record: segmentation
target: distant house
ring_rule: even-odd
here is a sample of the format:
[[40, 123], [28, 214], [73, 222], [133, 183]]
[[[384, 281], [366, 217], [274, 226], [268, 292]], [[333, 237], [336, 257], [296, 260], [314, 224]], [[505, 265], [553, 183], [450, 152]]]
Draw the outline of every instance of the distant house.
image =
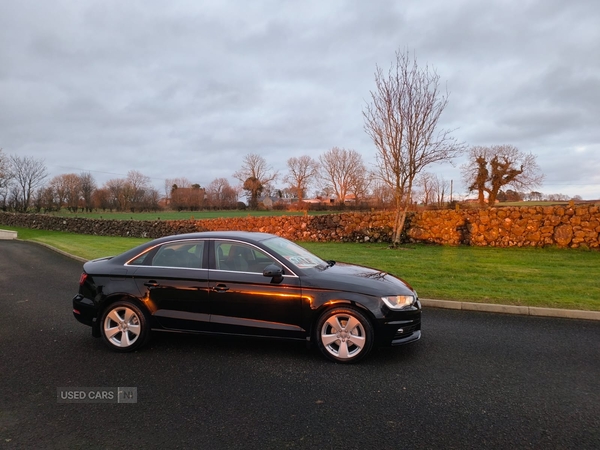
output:
[[[333, 205], [338, 203], [337, 197], [333, 196], [331, 197], [319, 197], [311, 199], [303, 199], [303, 202], [313, 204]], [[354, 204], [356, 201], [356, 196], [353, 194], [346, 194], [344, 201], [345, 204]]]
[[303, 203], [314, 204], [327, 205], [331, 205], [335, 203], [335, 198], [317, 197], [318, 198], [308, 199], [303, 199]]

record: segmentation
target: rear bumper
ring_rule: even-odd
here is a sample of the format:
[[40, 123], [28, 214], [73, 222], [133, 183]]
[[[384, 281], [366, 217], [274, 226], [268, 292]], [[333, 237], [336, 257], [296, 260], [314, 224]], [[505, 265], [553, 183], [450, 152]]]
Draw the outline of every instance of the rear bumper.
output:
[[94, 327], [97, 321], [97, 308], [93, 301], [85, 297], [80, 294], [78, 294], [73, 297], [72, 303], [73, 305], [73, 315], [79, 322], [84, 324], [90, 326]]

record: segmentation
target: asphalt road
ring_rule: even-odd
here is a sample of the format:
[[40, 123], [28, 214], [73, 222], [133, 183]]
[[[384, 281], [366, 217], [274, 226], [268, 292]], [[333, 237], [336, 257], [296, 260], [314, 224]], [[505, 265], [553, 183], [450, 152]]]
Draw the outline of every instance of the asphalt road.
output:
[[[379, 350], [360, 364], [351, 366], [335, 365], [301, 344], [166, 334], [155, 334], [149, 346], [133, 354], [114, 354], [71, 316], [71, 299], [77, 290], [81, 264], [33, 243], [0, 240], [0, 448], [93, 448], [305, 449], [400, 449], [405, 448], [600, 449], [600, 322], [428, 309], [424, 310], [422, 341], [408, 346]], [[137, 404], [65, 404], [57, 402], [57, 387], [121, 387], [137, 387]]]

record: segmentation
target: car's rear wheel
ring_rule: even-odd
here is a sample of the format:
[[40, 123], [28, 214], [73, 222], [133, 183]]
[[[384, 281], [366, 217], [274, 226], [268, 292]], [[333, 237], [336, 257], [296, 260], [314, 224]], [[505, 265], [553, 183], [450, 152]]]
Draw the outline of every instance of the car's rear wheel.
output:
[[145, 314], [138, 306], [131, 302], [127, 301], [119, 301], [110, 305], [103, 314], [100, 328], [103, 341], [112, 349], [119, 352], [127, 352], [136, 350], [147, 342], [149, 335], [149, 328], [148, 321]]
[[350, 363], [355, 362], [365, 357], [371, 350], [373, 343], [374, 335], [373, 328], [370, 322], [362, 313], [355, 309], [350, 307], [336, 307], [327, 311], [320, 317], [316, 330], [318, 334], [317, 338], [319, 348], [326, 357], [337, 362], [344, 363]]

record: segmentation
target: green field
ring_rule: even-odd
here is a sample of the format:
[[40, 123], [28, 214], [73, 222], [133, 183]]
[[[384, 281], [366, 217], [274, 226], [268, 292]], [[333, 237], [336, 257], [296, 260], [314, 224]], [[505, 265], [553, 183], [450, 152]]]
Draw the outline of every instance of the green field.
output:
[[[600, 252], [568, 249], [544, 248], [451, 247], [418, 245], [402, 247], [394, 251], [383, 244], [324, 243], [303, 242], [302, 245], [323, 258], [349, 262], [378, 268], [404, 278], [416, 289], [421, 298], [428, 298], [532, 306], [555, 307], [569, 309], [600, 310]], [[1, 226], [18, 232], [20, 239], [41, 242], [72, 254], [88, 259], [119, 253], [148, 240], [135, 238], [102, 237], [59, 232], [43, 231]]]
[[[173, 211], [147, 212], [136, 213], [116, 212], [108, 212], [74, 213], [63, 210], [61, 212], [49, 214], [61, 217], [74, 217], [98, 219], [129, 220], [151, 221], [158, 220], [185, 220], [194, 219], [198, 220], [220, 218], [226, 218], [255, 216], [259, 217], [264, 216], [279, 216], [283, 215], [300, 216], [307, 214], [303, 211], [264, 211], [242, 210], [227, 210], [223, 211], [219, 210], [211, 211], [183, 211], [179, 212]], [[331, 211], [308, 211], [309, 215], [331, 214]]]

